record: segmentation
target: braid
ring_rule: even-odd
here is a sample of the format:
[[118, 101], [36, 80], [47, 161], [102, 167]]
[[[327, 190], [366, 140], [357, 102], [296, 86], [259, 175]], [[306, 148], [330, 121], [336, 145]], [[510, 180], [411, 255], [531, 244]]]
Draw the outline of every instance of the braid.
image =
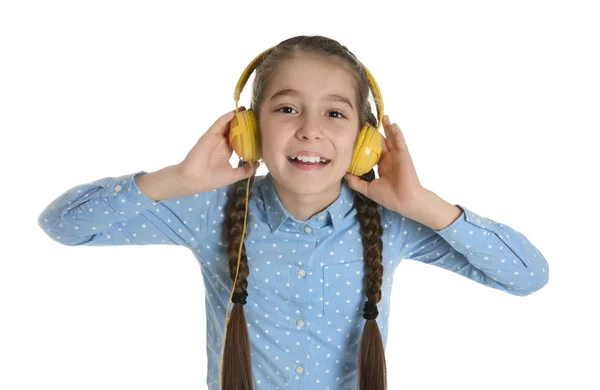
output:
[[[224, 225], [224, 230], [228, 244], [226, 252], [229, 260], [229, 267], [230, 277], [235, 286], [232, 300], [234, 304], [227, 326], [223, 351], [223, 356], [221, 370], [221, 390], [253, 390], [253, 383], [249, 336], [243, 306], [246, 302], [247, 292], [247, 278], [249, 274], [249, 268], [246, 253], [245, 244], [242, 244], [239, 271], [237, 271], [239, 248], [241, 243], [246, 206], [246, 194], [247, 178], [232, 185], [227, 206], [227, 218]], [[248, 201], [251, 197], [255, 176], [251, 176]], [[243, 166], [245, 162], [241, 161], [238, 166]], [[237, 282], [235, 280], [237, 272]]]
[[[247, 278], [249, 274], [245, 244], [242, 247], [239, 272], [237, 271], [239, 248], [241, 242], [246, 204], [246, 192], [247, 178], [234, 184], [230, 193], [230, 198], [227, 207], [227, 220], [225, 230], [227, 235], [226, 239], [228, 244], [227, 251], [227, 255], [229, 259], [229, 269], [231, 281], [234, 281], [237, 273], [237, 281], [234, 292], [237, 294], [243, 293], [247, 288]], [[252, 189], [255, 177], [253, 175], [250, 179], [249, 195], [248, 200], [252, 197]], [[241, 161], [239, 166], [244, 165]]]
[[[377, 203], [354, 190], [354, 202], [360, 225], [363, 247], [363, 254], [365, 266], [365, 290], [367, 299], [365, 303], [363, 317], [367, 320], [363, 332], [359, 349], [359, 390], [383, 390], [387, 387], [385, 353], [383, 343], [379, 327], [376, 321], [378, 313], [376, 304], [380, 302], [382, 294], [381, 290], [383, 275], [382, 255], [383, 247], [382, 237], [383, 229]], [[375, 177], [374, 169], [361, 176], [361, 179], [371, 182]]]

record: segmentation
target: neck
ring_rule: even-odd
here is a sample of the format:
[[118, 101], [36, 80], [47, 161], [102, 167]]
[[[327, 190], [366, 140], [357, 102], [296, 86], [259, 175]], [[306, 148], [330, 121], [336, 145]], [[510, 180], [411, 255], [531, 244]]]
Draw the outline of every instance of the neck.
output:
[[302, 194], [293, 192], [282, 186], [273, 178], [273, 183], [276, 193], [285, 209], [298, 220], [305, 221], [325, 209], [339, 198], [341, 189], [342, 182], [336, 183], [321, 192], [313, 194]]

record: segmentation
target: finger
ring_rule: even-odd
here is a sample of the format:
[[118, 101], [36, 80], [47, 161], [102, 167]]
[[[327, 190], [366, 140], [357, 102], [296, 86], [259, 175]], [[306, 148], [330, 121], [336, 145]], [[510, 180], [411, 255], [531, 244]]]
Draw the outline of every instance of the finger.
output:
[[364, 195], [367, 196], [367, 191], [369, 183], [369, 182], [366, 181], [361, 179], [358, 176], [350, 174], [351, 173], [346, 173], [345, 177], [348, 182], [349, 186], [354, 190], [355, 190]]
[[224, 134], [227, 129], [229, 128], [228, 124], [235, 116], [235, 111], [233, 110], [226, 113], [216, 120], [213, 124], [207, 131], [207, 133], [220, 134]]
[[388, 150], [390, 150], [394, 148], [395, 147], [394, 140], [393, 141], [394, 134], [391, 128], [389, 117], [386, 115], [384, 115], [383, 125], [385, 133]]
[[404, 136], [401, 130], [398, 125], [395, 123], [394, 124], [390, 126], [390, 128], [393, 132], [393, 142], [394, 146], [402, 150], [408, 151], [408, 148], [404, 138]]
[[252, 162], [240, 167], [234, 168], [234, 178], [235, 182], [245, 179], [254, 175], [256, 172], [258, 168], [259, 164], [258, 162]]
[[388, 142], [386, 137], [382, 135], [381, 134], [382, 144], [382, 151], [384, 154], [389, 152]]
[[384, 117], [384, 129], [386, 130], [386, 134], [388, 142], [388, 147], [391, 149], [397, 149], [401, 150], [408, 151], [408, 147], [407, 146], [402, 132], [399, 127], [396, 123], [391, 124], [389, 118], [386, 114]]
[[[212, 126], [207, 130], [207, 133], [220, 134], [224, 134], [229, 128], [229, 122], [231, 122], [236, 114], [234, 109], [224, 114], [214, 122]], [[240, 111], [246, 108], [240, 106]]]
[[390, 122], [389, 117], [388, 115], [384, 115], [383, 120], [384, 127], [385, 126], [389, 126]]

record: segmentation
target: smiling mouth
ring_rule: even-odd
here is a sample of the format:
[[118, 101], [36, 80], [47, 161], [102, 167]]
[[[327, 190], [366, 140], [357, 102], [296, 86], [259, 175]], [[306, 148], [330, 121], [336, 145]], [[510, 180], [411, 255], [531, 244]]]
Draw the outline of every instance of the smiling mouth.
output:
[[294, 157], [287, 157], [288, 161], [289, 161], [294, 164], [316, 165], [326, 165], [330, 163], [331, 161], [332, 160], [327, 160], [323, 161], [321, 160], [318, 162], [306, 162]]

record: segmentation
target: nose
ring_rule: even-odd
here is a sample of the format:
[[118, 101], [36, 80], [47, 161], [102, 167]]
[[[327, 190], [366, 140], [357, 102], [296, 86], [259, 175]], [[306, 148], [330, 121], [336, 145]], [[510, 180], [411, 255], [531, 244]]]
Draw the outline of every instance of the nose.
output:
[[313, 118], [308, 115], [302, 123], [300, 127], [297, 132], [297, 136], [303, 139], [307, 139], [309, 140], [322, 138], [322, 132], [320, 128], [319, 119], [317, 118]]

